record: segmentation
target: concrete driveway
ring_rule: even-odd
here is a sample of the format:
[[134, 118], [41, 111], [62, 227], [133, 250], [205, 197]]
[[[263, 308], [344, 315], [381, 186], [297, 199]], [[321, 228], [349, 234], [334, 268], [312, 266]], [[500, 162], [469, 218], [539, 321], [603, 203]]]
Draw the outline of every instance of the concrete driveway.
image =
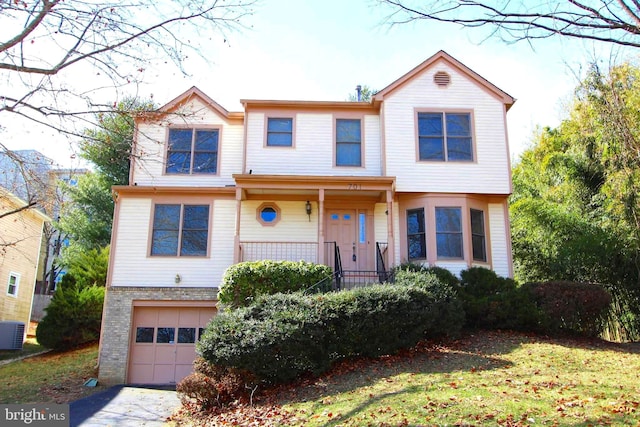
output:
[[171, 415], [181, 404], [174, 389], [151, 388], [132, 386], [120, 386], [115, 386], [96, 394], [75, 401], [70, 404], [70, 426], [94, 427], [132, 427], [141, 426], [154, 427], [164, 425], [167, 417]]

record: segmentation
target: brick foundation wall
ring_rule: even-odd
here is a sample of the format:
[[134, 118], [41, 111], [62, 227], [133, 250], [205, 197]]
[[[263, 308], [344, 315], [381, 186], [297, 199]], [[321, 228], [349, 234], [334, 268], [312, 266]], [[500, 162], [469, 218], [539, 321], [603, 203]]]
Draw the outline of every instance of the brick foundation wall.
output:
[[217, 299], [218, 288], [157, 287], [108, 287], [106, 291], [102, 323], [102, 334], [99, 353], [99, 382], [107, 385], [122, 384], [126, 382], [127, 374], [127, 366], [129, 358], [130, 330], [133, 317], [134, 301], [157, 301], [165, 306], [171, 301], [209, 301]]

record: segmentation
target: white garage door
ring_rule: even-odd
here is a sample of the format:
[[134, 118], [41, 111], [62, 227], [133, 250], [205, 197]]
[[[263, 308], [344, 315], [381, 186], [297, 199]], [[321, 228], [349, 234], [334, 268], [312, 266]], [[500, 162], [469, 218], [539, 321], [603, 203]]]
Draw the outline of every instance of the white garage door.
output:
[[216, 312], [216, 307], [134, 307], [133, 323], [128, 374], [128, 384], [175, 384], [192, 372], [193, 362], [196, 356], [195, 345], [204, 328]]

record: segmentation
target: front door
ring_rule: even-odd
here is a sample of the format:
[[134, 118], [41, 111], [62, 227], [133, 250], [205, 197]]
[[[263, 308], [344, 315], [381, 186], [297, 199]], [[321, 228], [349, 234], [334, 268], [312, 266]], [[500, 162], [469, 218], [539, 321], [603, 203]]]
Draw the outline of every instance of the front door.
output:
[[327, 241], [334, 241], [339, 248], [343, 270], [351, 271], [369, 271], [375, 268], [369, 265], [369, 245], [367, 211], [360, 209], [329, 209], [327, 217]]

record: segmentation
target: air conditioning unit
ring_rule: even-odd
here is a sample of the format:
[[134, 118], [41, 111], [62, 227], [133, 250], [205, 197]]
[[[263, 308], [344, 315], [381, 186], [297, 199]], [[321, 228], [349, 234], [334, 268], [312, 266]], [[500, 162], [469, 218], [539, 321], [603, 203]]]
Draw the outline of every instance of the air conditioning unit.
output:
[[0, 350], [22, 350], [25, 330], [25, 323], [16, 321], [0, 321]]

